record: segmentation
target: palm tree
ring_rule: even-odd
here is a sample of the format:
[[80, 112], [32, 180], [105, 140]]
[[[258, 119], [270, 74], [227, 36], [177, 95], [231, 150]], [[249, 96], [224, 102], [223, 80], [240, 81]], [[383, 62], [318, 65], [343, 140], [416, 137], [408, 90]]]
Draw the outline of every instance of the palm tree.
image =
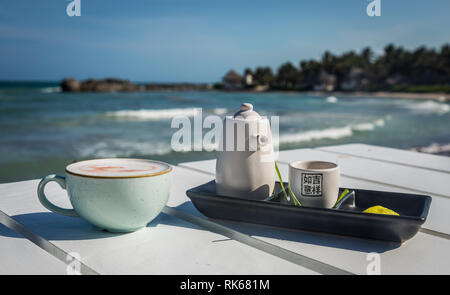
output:
[[274, 75], [270, 67], [257, 67], [253, 76], [254, 80], [257, 85], [272, 85], [275, 79]]
[[291, 64], [293, 63], [287, 62], [285, 63], [279, 67], [277, 74], [277, 83], [279, 87], [286, 89], [293, 89], [296, 85], [299, 80], [299, 72], [296, 67]]
[[[266, 85], [283, 89], [298, 89], [307, 90], [320, 83], [320, 77], [333, 75], [336, 80], [338, 88], [345, 82], [347, 89], [350, 81], [365, 81], [359, 84], [359, 89], [372, 90], [388, 90], [411, 89], [413, 85], [425, 86], [425, 89], [443, 89], [448, 92], [450, 88], [450, 44], [445, 44], [439, 50], [429, 49], [423, 46], [411, 51], [388, 43], [382, 55], [375, 57], [371, 47], [364, 47], [359, 54], [353, 51], [344, 52], [340, 55], [333, 55], [330, 51], [325, 51], [320, 61], [312, 60], [300, 61], [298, 70], [291, 62], [284, 63], [278, 69], [275, 77], [270, 67], [257, 67], [253, 75], [256, 85]], [[439, 85], [439, 87], [429, 88], [429, 85]], [[251, 73], [251, 69], [246, 69], [245, 73]]]
[[320, 74], [322, 70], [322, 64], [314, 60], [310, 60], [308, 61], [301, 61], [300, 64], [300, 72], [299, 77], [300, 83], [304, 89], [311, 89], [317, 82]]

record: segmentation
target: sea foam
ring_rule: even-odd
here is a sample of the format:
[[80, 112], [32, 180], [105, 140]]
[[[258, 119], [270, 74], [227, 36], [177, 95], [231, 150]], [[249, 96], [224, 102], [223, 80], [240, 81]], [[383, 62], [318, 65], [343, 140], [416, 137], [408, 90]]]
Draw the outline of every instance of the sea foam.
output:
[[[129, 110], [123, 110], [111, 112], [106, 112], [105, 115], [111, 117], [122, 119], [141, 121], [152, 121], [169, 120], [175, 117], [180, 116], [185, 116], [192, 117], [198, 115], [203, 111], [199, 108], [174, 108], [172, 109], [151, 109]], [[216, 108], [211, 110], [212, 114], [221, 115], [226, 114], [228, 110], [225, 108]], [[208, 113], [209, 111], [207, 110], [203, 113]]]
[[100, 141], [94, 144], [83, 146], [78, 149], [79, 156], [84, 158], [89, 157], [95, 157], [104, 158], [113, 157], [111, 158], [120, 157], [129, 157], [135, 155], [162, 155], [169, 154], [172, 150], [169, 143], [162, 142], [157, 142], [150, 140], [144, 142], [140, 141], [128, 140], [122, 140], [114, 139], [116, 140]]
[[363, 123], [334, 128], [328, 128], [320, 130], [315, 130], [300, 132], [299, 133], [281, 134], [279, 137], [279, 143], [292, 143], [305, 142], [314, 140], [327, 139], [338, 139], [352, 136], [355, 131], [371, 131], [378, 127], [384, 126], [385, 122], [383, 119], [379, 119], [373, 122]]
[[51, 87], [41, 88], [40, 91], [42, 93], [56, 93], [61, 92], [61, 87], [57, 86], [55, 87]]
[[441, 103], [433, 101], [425, 101], [427, 102], [423, 102], [417, 103], [418, 102], [404, 104], [402, 105], [403, 107], [412, 111], [415, 113], [422, 114], [444, 114], [450, 111], [450, 105], [446, 103]]
[[336, 103], [338, 102], [338, 98], [334, 96], [330, 96], [326, 98], [326, 102], [331, 103]]
[[124, 118], [140, 120], [162, 120], [171, 119], [177, 116], [194, 116], [200, 113], [200, 109], [196, 108], [177, 108], [175, 109], [161, 109], [157, 110], [151, 109], [129, 110], [123, 110], [112, 112], [107, 112], [106, 115], [118, 118]]

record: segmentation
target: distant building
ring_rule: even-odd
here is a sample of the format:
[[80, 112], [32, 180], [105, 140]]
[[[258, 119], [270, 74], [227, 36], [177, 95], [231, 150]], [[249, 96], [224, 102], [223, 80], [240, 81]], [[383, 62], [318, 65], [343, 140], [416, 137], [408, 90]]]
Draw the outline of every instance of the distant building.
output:
[[223, 78], [222, 80], [224, 89], [239, 89], [243, 88], [243, 77], [235, 71], [234, 70], [230, 70]]
[[386, 78], [386, 84], [391, 85], [389, 86], [394, 86], [399, 85], [406, 82], [406, 80], [405, 76], [399, 73], [395, 73]]
[[313, 90], [318, 91], [326, 91], [330, 92], [334, 90], [336, 86], [336, 82], [337, 80], [335, 75], [329, 74], [323, 71], [319, 74], [318, 83], [314, 85]]
[[365, 88], [369, 83], [368, 75], [366, 71], [364, 69], [356, 67], [352, 67], [348, 75], [341, 85], [342, 89], [347, 91], [360, 90]]
[[247, 86], [252, 86], [253, 84], [253, 75], [251, 74], [246, 74], [244, 80], [244, 84]]

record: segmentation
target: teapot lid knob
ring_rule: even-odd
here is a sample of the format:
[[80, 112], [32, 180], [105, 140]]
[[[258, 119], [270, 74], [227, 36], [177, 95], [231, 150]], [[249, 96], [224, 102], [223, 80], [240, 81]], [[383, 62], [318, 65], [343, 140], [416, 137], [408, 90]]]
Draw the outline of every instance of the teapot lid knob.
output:
[[257, 112], [253, 111], [253, 105], [249, 103], [242, 103], [242, 104], [239, 111], [238, 112], [234, 114], [234, 118], [241, 118], [245, 119], [252, 118], [261, 118], [259, 114]]
[[241, 111], [249, 111], [253, 110], [253, 105], [249, 103], [242, 103], [241, 107], [240, 108]]

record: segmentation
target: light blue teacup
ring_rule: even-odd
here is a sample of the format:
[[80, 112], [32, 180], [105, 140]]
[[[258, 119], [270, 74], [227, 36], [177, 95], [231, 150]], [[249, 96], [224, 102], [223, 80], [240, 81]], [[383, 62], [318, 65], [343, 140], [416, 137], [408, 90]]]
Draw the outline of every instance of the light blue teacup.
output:
[[[38, 197], [43, 206], [56, 213], [67, 216], [81, 217], [98, 228], [114, 232], [128, 232], [135, 231], [145, 226], [159, 214], [168, 201], [170, 191], [172, 167], [165, 163], [151, 160], [137, 159], [98, 159], [77, 162], [69, 165], [65, 168], [66, 176], [48, 175], [41, 180], [38, 187]], [[73, 209], [66, 209], [56, 206], [48, 200], [44, 193], [44, 186], [51, 181], [57, 182], [62, 188], [67, 190]]]

